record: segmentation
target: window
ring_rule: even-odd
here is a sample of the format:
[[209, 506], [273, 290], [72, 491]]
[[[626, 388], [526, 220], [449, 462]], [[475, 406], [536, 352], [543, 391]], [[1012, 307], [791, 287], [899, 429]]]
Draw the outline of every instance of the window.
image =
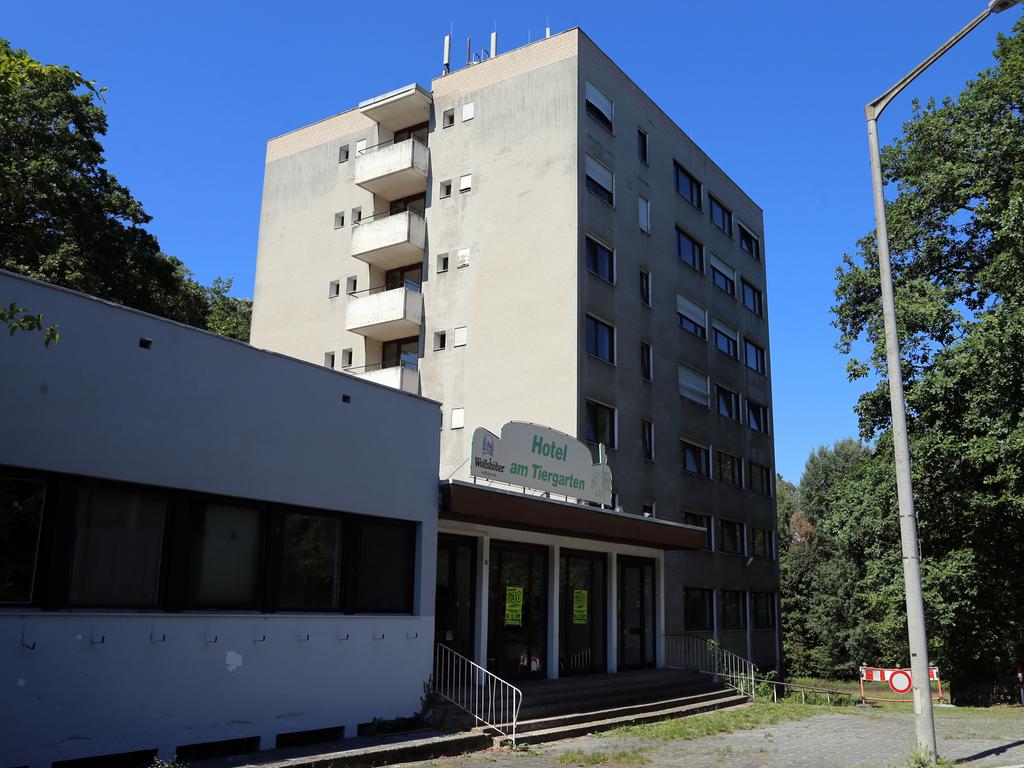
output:
[[253, 507], [207, 503], [193, 530], [189, 598], [190, 607], [198, 608], [256, 608], [260, 567], [262, 515], [259, 509]]
[[650, 232], [650, 201], [642, 195], [638, 197], [638, 212], [639, 226], [642, 231], [649, 234]]
[[771, 474], [769, 468], [758, 464], [750, 463], [751, 485], [751, 490], [767, 496], [771, 496]]
[[718, 551], [728, 554], [745, 555], [745, 546], [743, 524], [733, 521], [720, 519], [718, 529], [719, 533], [718, 540]]
[[588, 315], [585, 322], [586, 340], [586, 352], [610, 363], [615, 364], [615, 335], [613, 327]]
[[457, 251], [457, 268], [460, 269], [469, 266], [471, 253], [469, 248], [462, 248]]
[[745, 307], [759, 317], [763, 317], [763, 296], [761, 291], [746, 281], [742, 279], [742, 300]]
[[353, 226], [360, 224], [362, 216], [361, 211], [361, 207], [356, 207], [352, 209], [351, 219]]
[[758, 629], [774, 629], [776, 625], [775, 612], [775, 596], [773, 593], [755, 592], [753, 596], [754, 598], [754, 626]]
[[703, 273], [704, 268], [703, 247], [700, 243], [678, 228], [676, 230], [676, 253], [677, 257], [699, 272]]
[[763, 406], [747, 400], [747, 423], [750, 428], [756, 431], [764, 434], [768, 434], [768, 414], [767, 409]]
[[608, 281], [614, 283], [615, 278], [614, 259], [614, 251], [588, 235], [585, 240], [586, 254], [586, 266], [588, 270]]
[[747, 626], [746, 596], [743, 591], [723, 590], [721, 594], [722, 598], [722, 630], [745, 630]]
[[356, 293], [358, 289], [358, 279], [355, 275], [351, 275], [346, 277], [346, 294], [351, 295]]
[[349, 158], [350, 154], [349, 149], [349, 145], [346, 144], [341, 146], [339, 149], [338, 163], [342, 163], [346, 162]]
[[340, 280], [334, 280], [329, 283], [329, 298], [337, 298], [340, 294]]
[[468, 338], [468, 330], [467, 326], [462, 326], [453, 328], [453, 347], [467, 346]]
[[740, 401], [739, 394], [716, 383], [716, 395], [717, 407], [719, 415], [734, 421], [740, 421]]
[[585, 183], [586, 189], [609, 205], [614, 205], [614, 175], [612, 171], [589, 155], [585, 159], [585, 172], [586, 176]]
[[713, 327], [714, 343], [717, 349], [734, 358], [738, 358], [738, 344], [736, 331], [730, 327], [717, 321], [712, 322]]
[[439, 191], [439, 195], [441, 199], [449, 198], [452, 194], [452, 190], [453, 184], [451, 180], [445, 180], [440, 182]]
[[761, 257], [759, 239], [742, 225], [738, 225], [739, 237], [740, 248], [760, 262]]
[[681, 462], [683, 471], [696, 474], [706, 477], [710, 477], [710, 465], [709, 456], [710, 448], [684, 439], [679, 442], [681, 442]]
[[436, 331], [434, 335], [433, 347], [434, 351], [440, 351], [445, 349], [447, 336], [445, 331]]
[[608, 406], [588, 400], [585, 406], [585, 440], [594, 443], [602, 443], [608, 448], [614, 449], [617, 443], [615, 410]]
[[15, 604], [31, 603], [33, 596], [34, 578], [46, 487], [42, 481], [16, 477], [0, 476], [0, 528], [3, 532], [0, 542], [0, 603]]
[[719, 450], [716, 451], [717, 475], [720, 482], [742, 488], [743, 484], [742, 459]]
[[613, 132], [613, 102], [599, 89], [590, 82], [585, 81], [585, 112], [609, 132]]
[[644, 269], [640, 269], [640, 288], [641, 300], [644, 305], [648, 307], [652, 305], [652, 294], [651, 273]]
[[656, 518], [656, 502], [652, 501], [645, 501], [642, 505], [642, 513], [644, 517], [649, 518]]
[[283, 515], [281, 569], [281, 583], [279, 597], [280, 608], [298, 610], [329, 610], [338, 608], [341, 595], [342, 520], [338, 517], [290, 512]]
[[417, 336], [413, 336], [384, 342], [381, 346], [381, 368], [401, 367], [411, 370], [418, 369], [419, 351], [419, 340]]
[[472, 174], [465, 174], [460, 176], [459, 183], [459, 189], [460, 193], [471, 191], [472, 185]]
[[648, 164], [648, 134], [642, 129], [638, 128], [637, 133], [637, 149], [638, 157], [645, 165]]
[[707, 374], [680, 363], [678, 370], [678, 386], [680, 395], [704, 406], [709, 406], [709, 382]]
[[706, 339], [706, 312], [702, 307], [683, 296], [677, 294], [677, 319], [680, 327], [701, 339]]
[[747, 367], [762, 374], [766, 373], [765, 353], [763, 349], [749, 340], [745, 340], [745, 360]]
[[760, 528], [751, 528], [752, 550], [753, 557], [768, 558], [773, 558], [772, 531]]
[[702, 210], [701, 199], [701, 186], [700, 182], [677, 163], [674, 164], [675, 187], [678, 193], [699, 210]]
[[450, 422], [450, 427], [452, 430], [464, 428], [464, 408], [452, 408]]
[[356, 142], [355, 146], [355, 150], [357, 157], [365, 153], [367, 146], [367, 139], [361, 139]]
[[449, 263], [449, 257], [447, 252], [438, 255], [437, 260], [437, 267], [436, 269], [437, 273], [443, 273], [448, 271]]
[[465, 122], [473, 119], [475, 115], [475, 102], [469, 102], [462, 105], [462, 121]]
[[643, 452], [642, 456], [643, 460], [654, 461], [654, 427], [653, 422], [646, 420], [641, 420], [642, 448]]
[[684, 627], [687, 632], [698, 631], [713, 631], [713, 594], [711, 590], [690, 588], [684, 588]]
[[353, 363], [353, 348], [347, 348], [342, 350], [341, 361], [341, 367], [344, 369], [352, 367]]
[[720, 289], [729, 295], [735, 297], [736, 293], [736, 288], [735, 283], [736, 273], [733, 269], [713, 255], [710, 256], [711, 275], [713, 283]]
[[711, 516], [687, 512], [683, 512], [683, 523], [689, 525], [701, 528], [705, 530], [706, 536], [705, 551], [713, 551], [712, 524], [712, 520]]
[[642, 378], [646, 381], [653, 381], [653, 360], [652, 347], [647, 342], [640, 342], [640, 356], [641, 372]]
[[335, 354], [332, 350], [331, 352], [325, 352], [324, 357], [324, 366], [331, 369], [335, 368]]
[[453, 107], [452, 109], [444, 110], [442, 117], [442, 127], [445, 128], [452, 127], [455, 122], [455, 111]]
[[354, 521], [351, 531], [355, 539], [346, 580], [350, 597], [347, 601], [355, 613], [375, 613], [379, 614], [412, 613], [416, 558], [415, 545], [416, 529], [414, 524], [401, 521], [362, 518]]
[[345, 216], [344, 212], [337, 212], [334, 216], [334, 229], [339, 229], [344, 227], [345, 220]]
[[732, 212], [721, 204], [714, 196], [709, 195], [709, 203], [711, 219], [716, 226], [732, 238]]

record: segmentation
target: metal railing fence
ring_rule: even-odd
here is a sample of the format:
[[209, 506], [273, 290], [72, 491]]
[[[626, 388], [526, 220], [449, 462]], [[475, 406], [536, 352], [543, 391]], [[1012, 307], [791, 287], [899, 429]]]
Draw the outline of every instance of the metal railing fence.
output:
[[437, 644], [435, 648], [434, 670], [432, 680], [432, 691], [469, 714], [477, 721], [509, 738], [513, 747], [515, 746], [518, 715], [523, 695], [519, 689], [443, 644]]

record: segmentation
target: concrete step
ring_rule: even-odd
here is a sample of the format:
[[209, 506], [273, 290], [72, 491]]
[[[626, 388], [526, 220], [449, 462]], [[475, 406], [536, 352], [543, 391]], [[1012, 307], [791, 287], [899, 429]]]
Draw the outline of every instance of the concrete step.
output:
[[592, 710], [662, 699], [669, 699], [705, 693], [718, 690], [720, 686], [709, 683], [640, 686], [580, 693], [575, 695], [565, 694], [541, 696], [531, 695], [524, 695], [523, 704], [524, 716], [533, 717], [535, 713], [555, 713], [561, 711], [578, 711], [584, 707]]
[[625, 694], [638, 691], [699, 692], [716, 686], [708, 677], [693, 673], [670, 670], [652, 670], [651, 673], [634, 673], [565, 678], [557, 680], [531, 681], [520, 685], [526, 705], [541, 704], [564, 700], [576, 701], [616, 694]]

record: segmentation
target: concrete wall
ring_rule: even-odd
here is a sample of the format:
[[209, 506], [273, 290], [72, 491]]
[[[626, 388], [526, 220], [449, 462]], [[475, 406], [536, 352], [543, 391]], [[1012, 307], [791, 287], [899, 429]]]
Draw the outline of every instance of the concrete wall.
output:
[[[0, 690], [0, 754], [4, 765], [48, 765], [52, 760], [156, 748], [167, 758], [178, 745], [254, 736], [267, 748], [280, 733], [343, 725], [350, 735], [358, 723], [415, 712], [431, 667], [437, 515], [438, 404], [91, 298], [0, 272], [0, 296], [60, 324], [61, 342], [45, 350], [38, 332], [0, 338], [0, 401], [4, 402], [0, 464], [419, 522], [414, 616], [85, 611], [44, 612], [25, 608], [0, 609], [0, 664], [7, 676]], [[140, 348], [139, 338], [151, 339], [151, 349]]]

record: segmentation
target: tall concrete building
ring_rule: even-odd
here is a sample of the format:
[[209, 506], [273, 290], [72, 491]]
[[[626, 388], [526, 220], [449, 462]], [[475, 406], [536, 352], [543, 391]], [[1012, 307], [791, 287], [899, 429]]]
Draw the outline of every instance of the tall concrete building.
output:
[[[703, 547], [664, 553], [661, 633], [704, 633], [762, 666], [776, 666], [778, 653], [773, 430], [762, 210], [645, 93], [578, 28], [500, 54], [496, 52], [432, 80], [430, 90], [414, 84], [362, 102], [357, 107], [268, 142], [252, 328], [252, 344], [365, 377], [443, 402], [439, 476], [442, 481], [468, 479], [467, 457], [474, 428], [496, 430], [512, 420], [546, 425], [606, 450], [614, 478], [614, 505], [626, 513], [706, 530]], [[619, 633], [619, 649], [633, 641], [628, 627]], [[631, 661], [654, 663], [654, 648]], [[484, 663], [494, 657], [476, 645]]]

